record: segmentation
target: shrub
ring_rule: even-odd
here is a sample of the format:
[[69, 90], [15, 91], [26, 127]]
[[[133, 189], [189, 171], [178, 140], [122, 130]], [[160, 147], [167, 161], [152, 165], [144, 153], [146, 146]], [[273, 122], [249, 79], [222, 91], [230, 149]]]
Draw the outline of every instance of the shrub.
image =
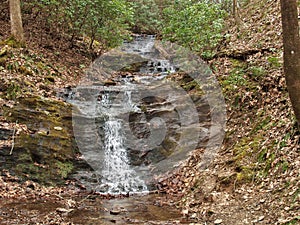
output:
[[162, 31], [163, 37], [171, 41], [175, 41], [182, 45], [200, 53], [205, 59], [213, 56], [215, 48], [223, 36], [222, 31], [224, 23], [224, 19], [226, 12], [220, 8], [220, 4], [210, 3], [208, 1], [196, 2], [191, 1], [177, 0], [176, 3], [166, 8], [163, 13], [164, 17], [164, 25]]
[[127, 2], [126, 0], [38, 0], [33, 1], [27, 1], [24, 3], [27, 12], [33, 13], [40, 18], [40, 21], [45, 21], [44, 26], [53, 32], [67, 34], [71, 42], [72, 43], [77, 37], [84, 36], [88, 36], [90, 39], [90, 47], [96, 39], [104, 43], [106, 47], [113, 47], [117, 45], [128, 35], [127, 31], [133, 17], [133, 10]]

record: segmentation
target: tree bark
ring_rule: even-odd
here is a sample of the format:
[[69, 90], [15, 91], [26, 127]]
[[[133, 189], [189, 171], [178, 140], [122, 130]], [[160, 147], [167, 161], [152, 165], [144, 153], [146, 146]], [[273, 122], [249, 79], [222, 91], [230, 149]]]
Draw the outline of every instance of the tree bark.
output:
[[24, 42], [24, 35], [22, 22], [21, 11], [20, 0], [9, 0], [10, 15], [11, 25], [11, 33], [14, 38], [18, 41], [20, 42]]
[[237, 12], [237, 0], [233, 0], [232, 7], [232, 13], [235, 18], [236, 16], [236, 12], [237, 14], [236, 10]]
[[300, 124], [300, 43], [299, 30], [297, 6], [297, 0], [280, 0], [281, 4], [282, 25], [283, 31], [284, 60], [284, 71], [286, 79], [286, 82], [289, 94], [295, 115], [298, 122], [298, 127]]

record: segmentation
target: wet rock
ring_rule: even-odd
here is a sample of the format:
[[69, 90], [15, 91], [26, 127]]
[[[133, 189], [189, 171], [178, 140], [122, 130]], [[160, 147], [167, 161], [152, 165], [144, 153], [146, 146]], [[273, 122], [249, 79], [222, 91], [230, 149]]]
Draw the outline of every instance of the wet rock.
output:
[[105, 87], [106, 86], [116, 85], [117, 83], [115, 81], [111, 80], [106, 80], [104, 83]]
[[76, 166], [75, 154], [78, 152], [73, 135], [72, 126], [71, 105], [56, 100], [31, 96], [33, 97], [23, 98], [19, 99], [13, 108], [8, 107], [4, 107], [4, 114], [10, 122], [18, 121], [19, 124], [25, 124], [29, 130], [20, 133], [15, 138], [15, 147], [12, 155], [9, 154], [9, 149], [1, 152], [1, 161], [5, 162], [0, 164], [0, 169], [8, 169], [13, 173], [25, 179], [29, 179], [43, 183], [50, 184], [63, 183], [65, 179], [71, 174]]
[[11, 138], [13, 131], [13, 130], [2, 128], [0, 128], [0, 140], [9, 140]]

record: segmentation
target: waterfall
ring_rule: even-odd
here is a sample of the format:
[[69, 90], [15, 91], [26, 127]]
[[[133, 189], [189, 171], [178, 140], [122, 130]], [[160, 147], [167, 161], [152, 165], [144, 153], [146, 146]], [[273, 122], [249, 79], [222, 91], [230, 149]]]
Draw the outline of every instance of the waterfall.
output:
[[[126, 112], [139, 111], [139, 109], [132, 100], [132, 92], [129, 87], [129, 90], [126, 89], [117, 95], [118, 101], [115, 102], [110, 99], [115, 99], [114, 92], [106, 92], [102, 94], [101, 101], [98, 102], [100, 111], [105, 114], [104, 117], [108, 118], [104, 123], [103, 127], [104, 135], [104, 165], [101, 174], [102, 176], [100, 184], [98, 188], [101, 193], [118, 194], [136, 193], [147, 192], [147, 186], [144, 180], [142, 180], [131, 165], [124, 142], [123, 121], [117, 117], [115, 113], [116, 109], [114, 106], [120, 104], [120, 111]], [[127, 85], [132, 86], [127, 79], [123, 79]]]
[[[206, 109], [207, 104], [206, 96], [197, 96], [197, 100], [203, 109], [203, 113], [199, 114], [190, 96], [175, 82], [170, 79], [163, 79], [167, 76], [177, 71], [181, 71], [181, 57], [164, 57], [156, 46], [154, 36], [136, 37], [133, 42], [126, 42], [123, 46], [96, 60], [87, 73], [87, 79], [72, 92], [69, 100], [74, 106], [72, 114], [74, 133], [82, 157], [90, 165], [75, 176], [87, 189], [91, 189], [102, 194], [129, 194], [146, 192], [155, 188], [155, 179], [178, 166], [182, 161], [188, 157], [188, 153], [198, 146], [206, 147], [207, 132], [203, 132], [199, 124], [199, 117], [204, 125], [209, 124], [206, 120], [208, 113]], [[134, 68], [134, 72], [126, 72], [128, 68]], [[190, 65], [188, 59], [183, 58], [183, 62], [188, 61], [187, 66]], [[199, 144], [198, 140], [204, 141]], [[197, 64], [199, 61], [191, 62]]]
[[105, 166], [102, 172], [101, 190], [107, 193], [114, 194], [124, 194], [129, 193], [143, 192], [147, 191], [147, 187], [144, 181], [139, 178], [135, 171], [131, 168], [127, 154], [127, 152], [124, 146], [124, 136], [122, 133], [122, 122], [118, 120], [107, 120], [104, 125], [105, 139], [105, 157], [104, 162]]

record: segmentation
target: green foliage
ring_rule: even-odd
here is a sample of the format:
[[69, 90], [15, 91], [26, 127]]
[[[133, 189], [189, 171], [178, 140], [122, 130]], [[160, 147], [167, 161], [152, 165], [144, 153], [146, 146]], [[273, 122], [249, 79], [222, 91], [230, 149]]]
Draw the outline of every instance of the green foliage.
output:
[[6, 92], [6, 98], [9, 99], [15, 100], [16, 99], [20, 96], [21, 92], [21, 90], [20, 86], [16, 83], [15, 82], [11, 82]]
[[146, 33], [153, 34], [158, 33], [161, 20], [160, 10], [158, 5], [156, 4], [155, 0], [129, 0], [129, 1], [132, 5], [132, 7], [134, 11], [134, 17], [132, 27], [133, 31], [137, 33]]
[[282, 65], [280, 62], [278, 57], [268, 57], [268, 59], [267, 60], [270, 65], [275, 68], [281, 67]]
[[222, 31], [224, 24], [224, 19], [226, 12], [220, 8], [220, 4], [214, 4], [206, 1], [196, 2], [191, 1], [177, 0], [174, 4], [163, 10], [164, 20], [163, 18], [164, 25], [162, 28], [163, 37], [171, 41], [175, 41], [182, 45], [200, 53], [204, 58], [208, 58], [214, 56], [214, 50], [223, 36]]
[[60, 174], [62, 178], [67, 178], [68, 174], [71, 173], [72, 169], [73, 171], [73, 164], [69, 162], [65, 162], [57, 161], [55, 164], [58, 170], [58, 174]]
[[284, 225], [294, 225], [299, 224], [300, 218], [300, 216], [297, 216], [297, 217], [283, 224]]
[[259, 66], [261, 67], [255, 66], [253, 66], [248, 69], [248, 70], [250, 74], [253, 78], [258, 78], [264, 76], [266, 73], [266, 71], [263, 67]]
[[246, 75], [243, 68], [236, 67], [231, 70], [230, 74], [222, 83], [224, 87], [224, 89], [231, 90], [229, 91], [235, 90], [240, 88], [238, 87], [250, 85], [247, 79]]
[[0, 41], [0, 46], [5, 45], [6, 45], [13, 48], [24, 48], [25, 46], [25, 44], [16, 40], [16, 39], [12, 36], [7, 39], [2, 41]]
[[124, 37], [127, 36], [128, 23], [132, 22], [133, 12], [125, 0], [46, 0], [42, 0], [38, 1], [36, 0], [27, 4], [27, 8], [32, 8], [32, 11], [37, 10], [42, 17], [41, 19], [46, 20], [45, 25], [52, 31], [58, 32], [61, 35], [68, 34], [72, 43], [77, 37], [86, 36], [90, 37], [90, 46], [92, 46], [94, 41], [98, 40], [104, 43], [105, 47], [113, 47], [121, 43]]

